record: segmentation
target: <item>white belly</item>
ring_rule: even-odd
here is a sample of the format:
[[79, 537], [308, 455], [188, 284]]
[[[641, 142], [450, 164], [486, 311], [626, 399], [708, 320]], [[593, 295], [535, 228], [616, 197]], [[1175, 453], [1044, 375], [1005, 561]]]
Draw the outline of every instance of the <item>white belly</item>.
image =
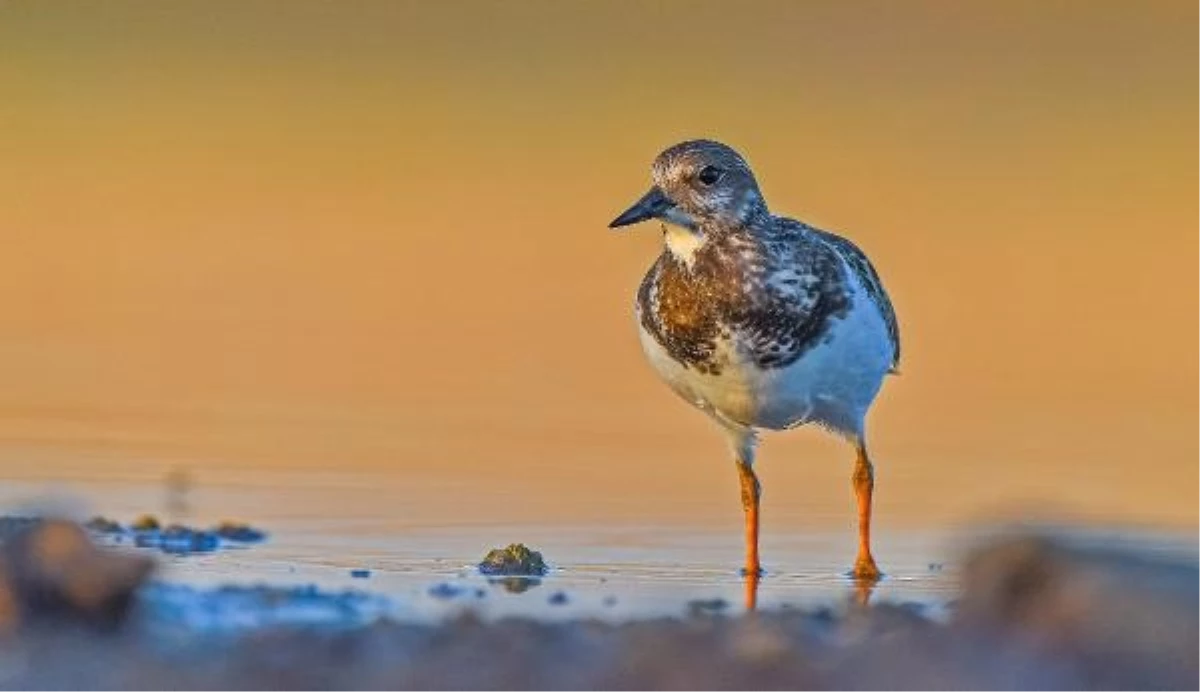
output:
[[855, 279], [853, 272], [847, 272], [854, 288], [853, 307], [844, 317], [835, 319], [821, 341], [788, 366], [763, 370], [748, 360], [735, 336], [718, 345], [718, 356], [725, 362], [719, 373], [713, 375], [701, 373], [674, 360], [649, 332], [639, 326], [642, 346], [652, 366], [674, 391], [689, 402], [723, 422], [749, 427], [780, 430], [808, 423], [817, 423], [848, 436], [860, 434], [865, 415], [891, 365], [893, 352], [886, 325], [876, 306]]

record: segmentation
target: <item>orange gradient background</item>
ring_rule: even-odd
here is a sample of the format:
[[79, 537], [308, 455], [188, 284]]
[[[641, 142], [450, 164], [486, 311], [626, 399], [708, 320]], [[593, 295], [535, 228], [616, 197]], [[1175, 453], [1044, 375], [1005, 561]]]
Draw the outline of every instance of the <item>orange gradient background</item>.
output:
[[[653, 155], [676, 140], [704, 135], [734, 144], [753, 162], [772, 208], [850, 237], [871, 254], [897, 306], [904, 344], [903, 375], [889, 379], [871, 416], [880, 528], [1042, 514], [1094, 521], [1195, 527], [1197, 519], [1197, 10], [1194, 2], [325, 2], [7, 2], [0, 9], [0, 479], [123, 481], [186, 468], [199, 484], [258, 481], [285, 497], [292, 483], [362, 482], [378, 489], [379, 509], [436, 523], [472, 516], [522, 520], [740, 523], [736, 476], [716, 430], [657, 381], [642, 360], [631, 312], [634, 290], [662, 244], [655, 226], [610, 233], [605, 224], [644, 191]], [[811, 429], [767, 438], [760, 459], [768, 526], [851, 525], [851, 450]]]

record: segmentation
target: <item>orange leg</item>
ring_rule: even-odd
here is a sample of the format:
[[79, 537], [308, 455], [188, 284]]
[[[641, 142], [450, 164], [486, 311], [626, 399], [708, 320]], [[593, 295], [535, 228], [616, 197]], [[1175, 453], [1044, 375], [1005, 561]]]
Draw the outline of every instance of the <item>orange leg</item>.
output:
[[761, 575], [756, 573], [754, 574], [747, 573], [745, 577], [745, 589], [744, 600], [745, 608], [748, 612], [756, 610], [757, 602], [757, 596]]
[[870, 540], [870, 530], [874, 481], [873, 467], [869, 459], [864, 442], [860, 439], [857, 445], [857, 459], [852, 479], [858, 507], [859, 541], [858, 552], [853, 572], [854, 577], [861, 580], [875, 581], [879, 579], [881, 574], [871, 553]]
[[745, 517], [745, 544], [746, 606], [748, 610], [753, 610], [756, 605], [757, 588], [761, 572], [758, 550], [759, 516], [761, 489], [759, 482], [750, 465], [743, 461], [738, 461], [737, 465], [741, 489], [741, 496]]

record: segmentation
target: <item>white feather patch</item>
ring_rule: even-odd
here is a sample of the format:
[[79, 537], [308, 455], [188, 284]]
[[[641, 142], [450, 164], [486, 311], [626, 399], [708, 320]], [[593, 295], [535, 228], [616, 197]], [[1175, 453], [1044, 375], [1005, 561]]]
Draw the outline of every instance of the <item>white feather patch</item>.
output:
[[695, 254], [703, 245], [705, 241], [703, 234], [674, 224], [664, 225], [664, 237], [666, 245], [671, 253], [688, 267], [692, 267], [695, 259]]

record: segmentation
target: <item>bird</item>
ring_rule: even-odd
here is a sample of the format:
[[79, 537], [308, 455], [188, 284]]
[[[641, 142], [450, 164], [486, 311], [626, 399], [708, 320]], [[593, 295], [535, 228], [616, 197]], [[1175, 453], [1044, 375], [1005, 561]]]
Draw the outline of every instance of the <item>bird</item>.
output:
[[887, 376], [898, 373], [900, 344], [897, 317], [881, 279], [865, 253], [849, 239], [770, 211], [747, 159], [729, 146], [706, 138], [671, 145], [652, 161], [650, 190], [608, 225], [612, 230], [655, 219], [661, 223], [665, 246], [637, 289], [634, 309], [642, 350], [655, 372], [678, 395], [712, 419], [724, 433], [738, 473], [745, 524], [745, 573], [748, 577], [747, 605], [752, 610], [759, 577], [763, 574], [758, 549], [761, 485], [754, 469], [760, 433], [814, 424], [853, 444], [856, 456], [850, 481], [857, 501], [858, 549], [850, 575], [859, 583], [875, 584], [882, 576], [872, 553], [870, 538], [875, 473], [866, 442], [865, 419]]

